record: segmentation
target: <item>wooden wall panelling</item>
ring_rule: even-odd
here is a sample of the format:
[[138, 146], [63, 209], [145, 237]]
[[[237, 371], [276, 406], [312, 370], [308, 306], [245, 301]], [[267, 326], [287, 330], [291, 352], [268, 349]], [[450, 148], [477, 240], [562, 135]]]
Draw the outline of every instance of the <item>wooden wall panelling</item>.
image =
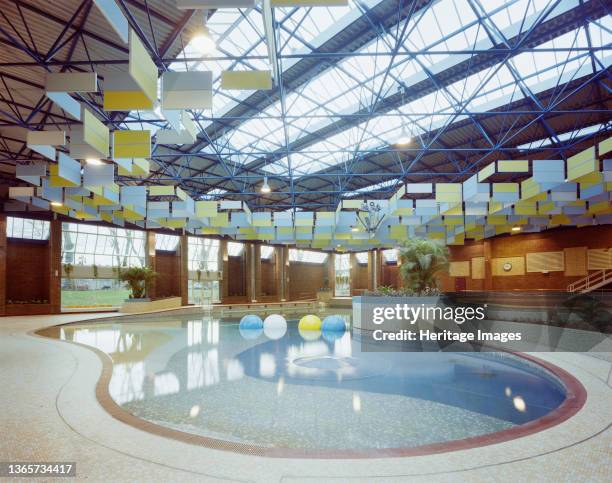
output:
[[471, 278], [475, 280], [485, 280], [485, 257], [473, 257], [471, 260]]
[[[509, 276], [516, 276], [525, 275], [525, 260], [523, 256], [519, 257], [510, 257], [496, 258], [492, 259], [492, 274], [494, 277]], [[508, 263], [511, 267], [510, 270], [504, 270], [504, 265]]]
[[570, 247], [564, 249], [565, 259], [565, 267], [564, 276], [569, 277], [582, 277], [587, 275], [587, 246], [581, 247]]
[[526, 272], [550, 272], [563, 271], [565, 270], [564, 255], [564, 251], [552, 251], [548, 252], [532, 252], [526, 254]]
[[588, 249], [588, 270], [593, 270], [612, 269], [612, 249], [606, 248], [601, 249]]
[[449, 265], [449, 275], [452, 277], [470, 277], [470, 261], [452, 261]]
[[7, 263], [7, 238], [6, 233], [7, 227], [6, 214], [0, 212], [0, 317], [6, 314], [6, 291], [7, 269], [6, 271]]

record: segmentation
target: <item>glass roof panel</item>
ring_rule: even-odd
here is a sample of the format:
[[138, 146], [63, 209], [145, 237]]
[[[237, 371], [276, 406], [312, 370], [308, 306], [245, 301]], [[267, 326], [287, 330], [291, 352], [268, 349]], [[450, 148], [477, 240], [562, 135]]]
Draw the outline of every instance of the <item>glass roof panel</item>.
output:
[[[509, 66], [497, 64], [459, 80], [454, 83], [408, 103], [395, 111], [367, 119], [355, 127], [349, 128], [311, 145], [299, 152], [292, 154], [292, 174], [297, 177], [315, 172], [351, 160], [356, 153], [363, 153], [392, 144], [399, 138], [402, 128], [401, 117], [392, 114], [402, 113], [414, 135], [436, 129], [450, 121], [464, 119], [464, 114], [455, 118], [444, 114], [475, 110], [489, 110], [509, 102], [522, 99], [529, 91], [533, 94], [554, 87], [550, 82], [559, 79], [565, 82], [583, 74], [584, 68], [590, 66], [588, 53], [583, 50], [569, 50], [558, 56], [548, 50], [557, 48], [582, 49], [589, 46], [583, 28], [579, 28], [539, 45], [540, 52], [520, 52], [508, 62]], [[281, 158], [272, 166], [263, 169], [277, 174], [288, 171], [287, 158]], [[600, 48], [610, 35], [592, 40], [593, 47]], [[520, 88], [521, 83], [527, 88], [527, 92]]]

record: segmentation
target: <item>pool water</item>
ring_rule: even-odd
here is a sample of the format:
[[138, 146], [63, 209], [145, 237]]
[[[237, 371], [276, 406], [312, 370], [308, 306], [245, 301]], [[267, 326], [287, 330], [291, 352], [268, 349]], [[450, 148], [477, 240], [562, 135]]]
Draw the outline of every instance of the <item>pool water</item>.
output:
[[269, 339], [266, 334], [240, 331], [237, 320], [221, 320], [208, 316], [156, 319], [150, 322], [94, 323], [64, 326], [54, 332], [56, 337], [94, 347], [109, 355], [114, 365], [108, 391], [116, 403], [137, 417], [165, 427], [197, 435], [271, 448], [332, 449], [405, 448], [473, 437], [508, 429], [542, 417], [561, 405], [565, 398], [564, 386], [545, 369], [520, 357], [498, 353], [467, 354], [461, 353], [362, 352], [360, 340], [349, 331], [342, 334], [300, 333], [296, 320], [290, 320], [287, 333], [278, 339]]

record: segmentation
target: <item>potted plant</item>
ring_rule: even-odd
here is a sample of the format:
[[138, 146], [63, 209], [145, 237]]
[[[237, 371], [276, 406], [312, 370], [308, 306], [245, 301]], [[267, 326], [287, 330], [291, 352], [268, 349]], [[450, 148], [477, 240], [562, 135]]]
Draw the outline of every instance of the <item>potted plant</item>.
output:
[[437, 275], [448, 270], [450, 254], [448, 248], [444, 244], [434, 241], [426, 239], [409, 239], [399, 248], [399, 258], [401, 262], [400, 273], [404, 288], [411, 290], [415, 295], [429, 295], [437, 290]]
[[98, 288], [97, 280], [99, 276], [99, 272], [98, 267], [95, 263], [92, 267], [93, 276], [95, 281], [94, 298], [94, 304], [96, 305], [98, 304], [97, 300]]
[[[353, 318], [355, 327], [362, 328], [361, 316], [364, 304], [372, 304], [377, 305], [385, 302], [372, 300], [371, 297], [382, 297], [390, 299], [389, 302], [398, 297], [404, 298], [404, 303], [418, 305], [435, 306], [440, 304], [440, 293], [437, 286], [437, 276], [448, 269], [450, 254], [448, 248], [443, 244], [436, 241], [425, 239], [409, 239], [399, 247], [400, 273], [403, 287], [399, 289], [383, 285], [373, 292], [369, 292], [363, 297], [353, 297]], [[406, 328], [400, 323], [396, 328]]]
[[158, 275], [156, 272], [147, 267], [131, 267], [121, 271], [119, 276], [121, 281], [125, 282], [130, 291], [130, 300], [145, 300], [148, 292]]
[[71, 263], [66, 263], [63, 265], [63, 269], [67, 279], [68, 279], [69, 283], [68, 284], [70, 288], [72, 288], [72, 284], [71, 275], [73, 273], [74, 267]]

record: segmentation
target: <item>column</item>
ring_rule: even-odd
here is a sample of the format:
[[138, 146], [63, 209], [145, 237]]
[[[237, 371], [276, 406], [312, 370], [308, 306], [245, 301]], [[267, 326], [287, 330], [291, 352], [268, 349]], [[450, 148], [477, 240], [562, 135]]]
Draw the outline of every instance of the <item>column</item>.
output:
[[[145, 234], [145, 265], [149, 268], [155, 272], [157, 272], [156, 255], [156, 236], [155, 232], [151, 231], [147, 231]], [[153, 283], [148, 293], [148, 297], [152, 298], [156, 298], [157, 294], [156, 283]], [[164, 276], [164, 274], [160, 274], [159, 276]]]
[[335, 259], [336, 253], [330, 253], [328, 257], [328, 271], [329, 285], [331, 292], [332, 298], [335, 297], [335, 287], [336, 283], [335, 270]]
[[401, 265], [402, 263], [401, 258], [399, 254], [399, 250], [398, 248], [397, 267], [397, 273], [396, 284], [398, 289], [403, 288], [403, 280], [401, 276]]
[[379, 283], [380, 275], [379, 270], [380, 272], [380, 261], [379, 259], [380, 255], [379, 250], [375, 249], [368, 252], [368, 290], [373, 291], [377, 289]]
[[349, 295], [352, 296], [354, 295], [353, 288], [358, 286], [357, 282], [358, 280], [358, 264], [355, 252], [351, 252], [349, 258], [349, 284], [350, 286], [349, 291]]
[[229, 265], [228, 248], [228, 244], [227, 240], [221, 240], [219, 250], [219, 268], [222, 273], [222, 277], [220, 283], [220, 298], [222, 303], [225, 303], [229, 293]]
[[6, 270], [7, 248], [7, 238], [6, 234], [7, 226], [6, 213], [0, 213], [0, 316], [6, 315]]
[[188, 305], [189, 301], [188, 286], [188, 279], [189, 275], [188, 268], [188, 236], [185, 234], [181, 235], [178, 249], [179, 253], [179, 261], [180, 265], [179, 274], [179, 278], [181, 302], [182, 305]]
[[483, 254], [485, 261], [485, 271], [484, 290], [489, 291], [493, 290], [492, 264], [493, 253], [492, 244], [492, 240], [486, 238], [483, 242]]
[[281, 302], [288, 301], [290, 297], [289, 286], [289, 259], [288, 255], [289, 251], [288, 247], [284, 246], [282, 247], [276, 247], [276, 253], [277, 257], [276, 264], [277, 287], [279, 298]]
[[62, 222], [54, 218], [50, 223], [50, 230], [48, 246], [49, 268], [48, 278], [49, 282], [49, 296], [50, 310], [52, 314], [56, 314], [61, 313], [61, 238]]
[[247, 297], [250, 302], [257, 302], [259, 298], [261, 281], [261, 271], [260, 248], [259, 244], [249, 243], [245, 245], [245, 254], [246, 258], [245, 262], [246, 269], [247, 291]]

